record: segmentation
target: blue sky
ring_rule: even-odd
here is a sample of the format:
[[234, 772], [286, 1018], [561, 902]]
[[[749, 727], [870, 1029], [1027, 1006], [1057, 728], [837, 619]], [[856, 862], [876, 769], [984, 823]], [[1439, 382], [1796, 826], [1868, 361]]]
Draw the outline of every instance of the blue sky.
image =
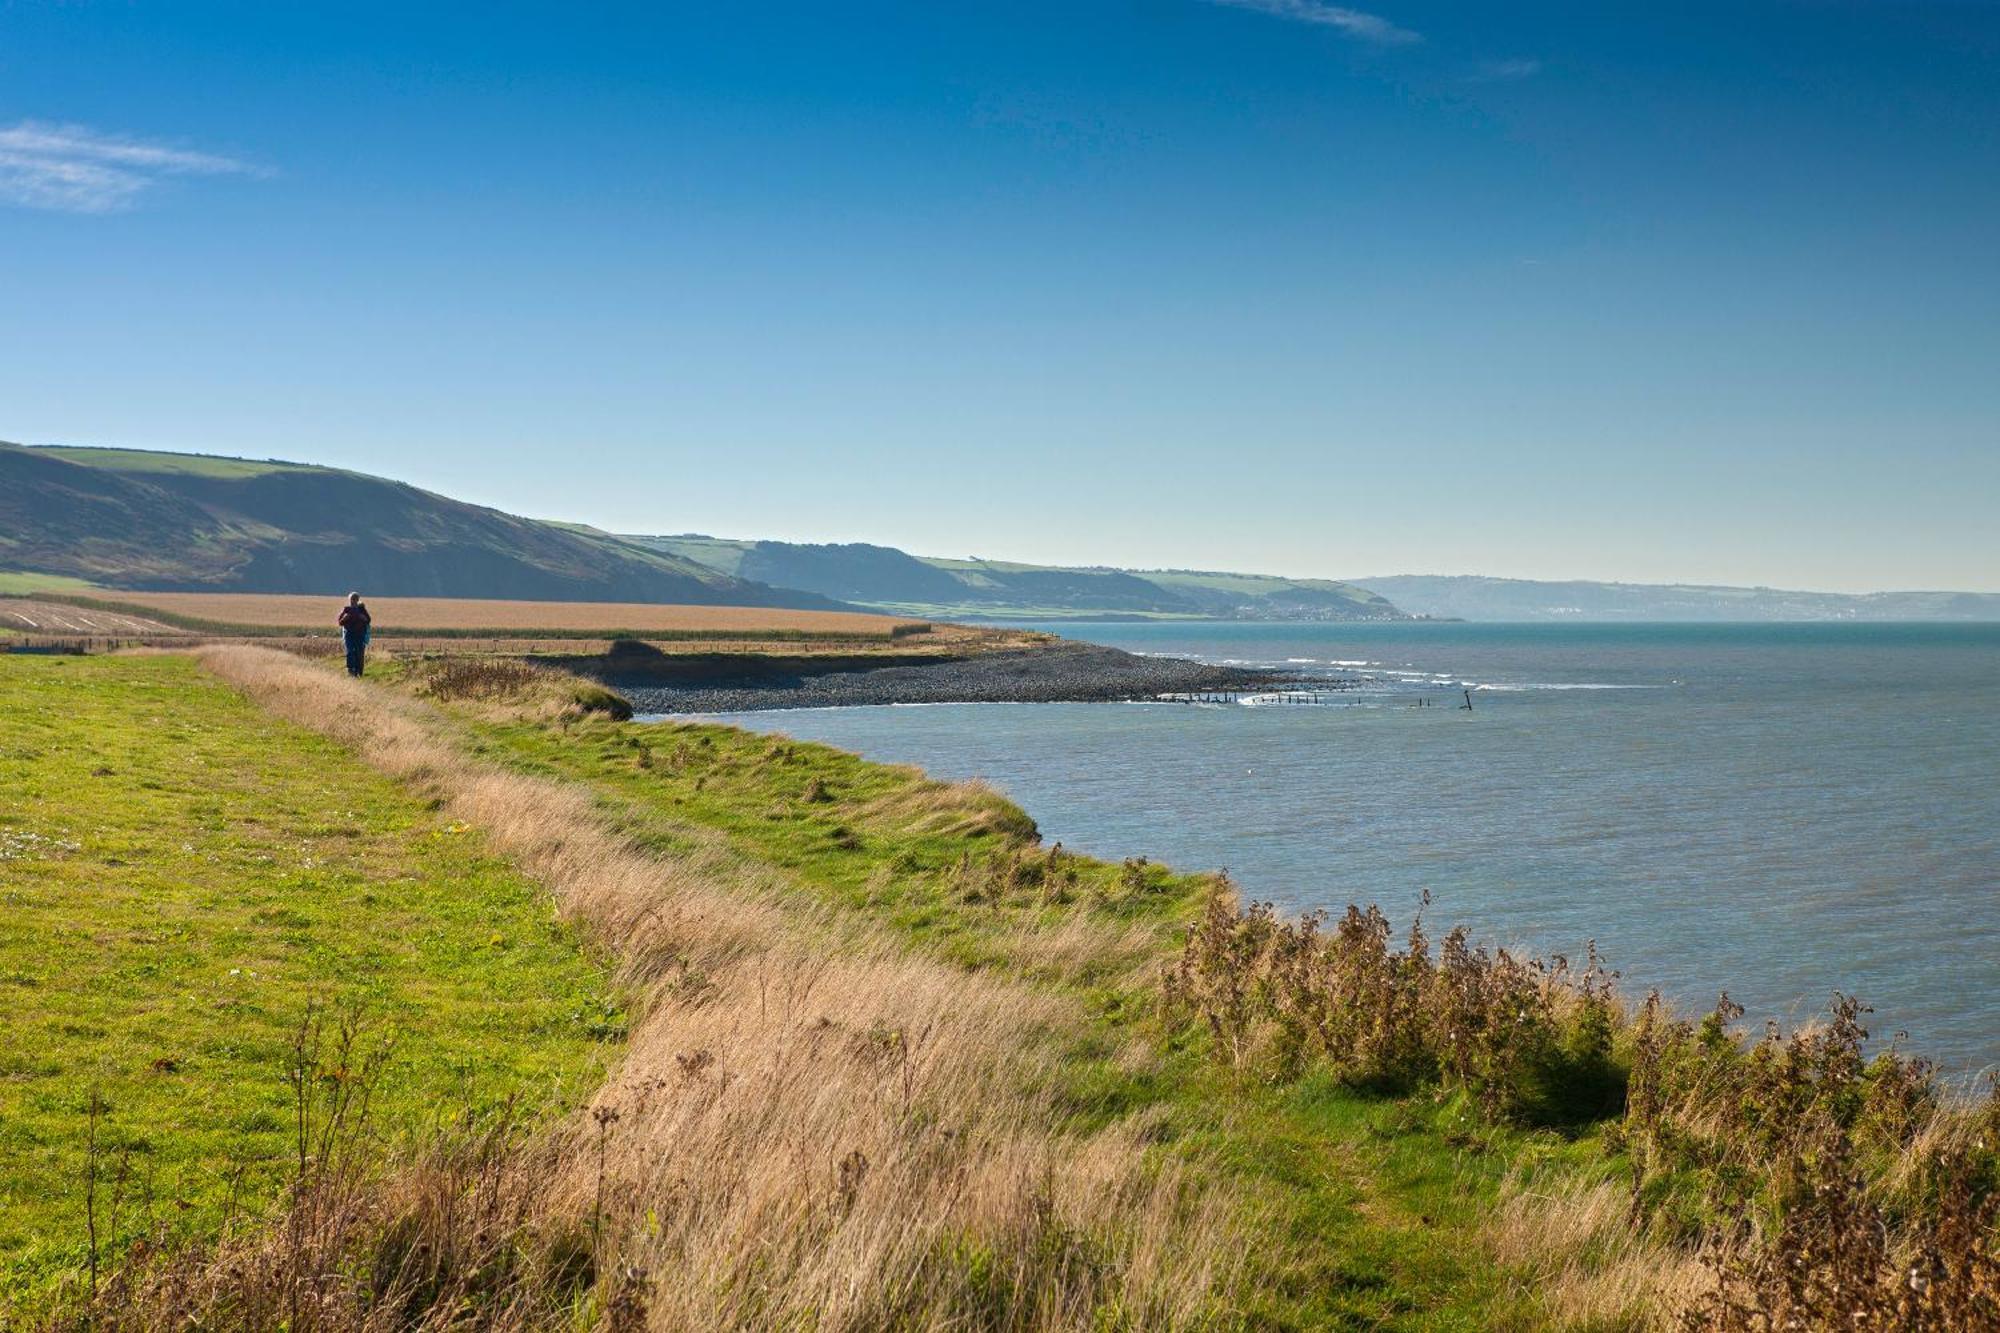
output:
[[0, 7], [0, 438], [284, 456], [386, 473], [472, 500], [619, 529], [887, 542], [927, 553], [1346, 576], [1431, 571], [1868, 588], [2000, 585], [2000, 6], [1855, 0], [1585, 6], [1230, 0], [796, 4], [770, 2], [615, 6], [14, 3]]

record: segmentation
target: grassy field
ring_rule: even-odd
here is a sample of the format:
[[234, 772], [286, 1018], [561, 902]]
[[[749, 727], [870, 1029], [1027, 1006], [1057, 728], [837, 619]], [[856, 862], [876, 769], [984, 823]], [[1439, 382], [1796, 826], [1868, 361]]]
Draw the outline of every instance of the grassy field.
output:
[[[1026, 815], [997, 794], [807, 744], [700, 724], [623, 724], [582, 708], [547, 671], [422, 671], [362, 685], [275, 651], [204, 649], [206, 667], [279, 716], [330, 734], [346, 751], [279, 729], [237, 753], [194, 728], [146, 742], [236, 759], [253, 790], [192, 790], [135, 812], [133, 830], [192, 827], [195, 847], [287, 829], [313, 779], [279, 764], [293, 745], [342, 766], [357, 756], [423, 793], [384, 858], [484, 831], [620, 964], [633, 1019], [619, 1070], [534, 1146], [390, 1162], [380, 1179], [300, 1190], [283, 1217], [216, 1250], [158, 1250], [91, 1320], [118, 1314], [121, 1327], [265, 1327], [299, 1290], [439, 1312], [474, 1301], [482, 1326], [878, 1329], [1612, 1329], [1821, 1327], [1988, 1328], [2000, 1319], [1999, 1098], [1976, 1106], [1944, 1097], [1921, 1062], [1894, 1053], [1864, 1059], [1853, 1008], [1818, 1029], [1751, 1042], [1732, 1034], [1727, 1004], [1703, 1023], [1617, 1003], [1598, 965], [1521, 959], [1413, 928], [1400, 946], [1376, 914], [1297, 923], [1240, 903], [1214, 878], [1077, 857], [1039, 842]], [[211, 691], [231, 717], [256, 717], [177, 661], [22, 665], [15, 679], [55, 693], [8, 711], [38, 717], [18, 756], [44, 789], [25, 854], [82, 868], [96, 848], [51, 814], [121, 768], [119, 753], [61, 739], [133, 687]], [[142, 1007], [77, 997], [69, 1029], [44, 1025], [37, 1058], [79, 1039], [148, 1058], [164, 1039]], [[200, 974], [163, 987], [200, 1028], [241, 982], [240, 950], [207, 955]], [[50, 996], [90, 983], [89, 968], [33, 971], [66, 946], [67, 918], [44, 912], [16, 956]], [[406, 988], [494, 961], [478, 943], [393, 970]], [[273, 888], [262, 876], [203, 903], [247, 932], [263, 921], [236, 898]], [[73, 1096], [37, 1123], [73, 1160], [81, 1127]], [[589, 1237], [578, 1264], [537, 1262], [551, 1234]], [[60, 1181], [0, 1159], [25, 1194]], [[372, 929], [384, 909], [363, 897], [343, 919]], [[614, 1021], [600, 1003], [580, 1039], [605, 1035]]]
[[488, 850], [480, 831], [443, 817], [324, 738], [274, 721], [184, 658], [0, 658], [0, 994], [0, 1303], [80, 1278], [87, 1268], [90, 1105], [98, 1098], [98, 1248], [108, 1257], [141, 1234], [210, 1234], [230, 1209], [268, 1206], [292, 1168], [294, 1099], [285, 1079], [290, 1041], [309, 1003], [359, 1009], [368, 1043], [394, 1038], [394, 1051], [376, 1090], [375, 1120], [390, 1137], [423, 1133], [447, 1113], [523, 1096], [532, 1115], [579, 1100], [601, 1080], [623, 1024], [604, 970], [552, 916], [546, 893]]
[[236, 479], [258, 476], [273, 472], [308, 470], [302, 466], [273, 460], [252, 460], [213, 455], [166, 453], [153, 451], [79, 446], [44, 446], [39, 451], [76, 463], [110, 468], [126, 472]]
[[93, 590], [96, 586], [83, 579], [59, 575], [8, 571], [0, 571], [0, 596], [29, 595], [48, 592], [63, 593], [85, 593]]
[[[493, 636], [534, 631], [605, 636], [793, 634], [880, 640], [918, 628], [915, 622], [895, 617], [858, 613], [716, 606], [684, 606], [624, 603], [546, 602], [439, 598], [372, 597], [367, 599], [379, 633], [459, 632]], [[107, 603], [173, 618], [193, 626], [259, 627], [274, 630], [329, 630], [344, 598], [301, 595], [139, 592], [104, 594]]]

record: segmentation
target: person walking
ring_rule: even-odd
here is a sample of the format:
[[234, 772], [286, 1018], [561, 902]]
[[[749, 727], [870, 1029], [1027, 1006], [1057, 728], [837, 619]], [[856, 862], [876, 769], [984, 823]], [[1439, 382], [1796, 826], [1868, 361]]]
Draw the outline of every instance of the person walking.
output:
[[369, 640], [372, 618], [359, 593], [351, 593], [336, 619], [342, 634], [348, 674], [358, 678], [363, 675], [365, 654]]

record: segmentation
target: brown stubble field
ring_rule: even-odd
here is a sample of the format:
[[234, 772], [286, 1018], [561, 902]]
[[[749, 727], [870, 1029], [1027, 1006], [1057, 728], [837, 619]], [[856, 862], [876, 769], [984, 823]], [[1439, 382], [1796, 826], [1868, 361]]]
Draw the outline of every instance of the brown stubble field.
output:
[[179, 635], [185, 632], [158, 621], [136, 616], [30, 598], [0, 598], [0, 626], [19, 634], [34, 636], [84, 636], [100, 638], [125, 637], [166, 637]]
[[[833, 636], [884, 639], [918, 630], [926, 622], [866, 613], [750, 607], [496, 600], [419, 597], [365, 597], [378, 627], [385, 629], [456, 632], [491, 631], [498, 638], [509, 632], [601, 633], [607, 636], [699, 633]], [[103, 602], [140, 608], [168, 616], [223, 625], [268, 627], [277, 630], [330, 628], [343, 599], [328, 596], [120, 591], [104, 595]]]

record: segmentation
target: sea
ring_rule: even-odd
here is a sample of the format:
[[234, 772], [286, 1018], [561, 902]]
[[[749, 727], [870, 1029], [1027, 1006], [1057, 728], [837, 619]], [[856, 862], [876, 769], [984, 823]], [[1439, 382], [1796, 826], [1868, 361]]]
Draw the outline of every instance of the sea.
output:
[[1129, 651], [1288, 668], [1315, 682], [1298, 690], [1213, 700], [1127, 704], [1004, 704], [837, 708], [727, 715], [724, 720], [997, 785], [1033, 814], [1048, 841], [1104, 858], [1143, 856], [1187, 869], [1226, 869], [1247, 897], [1297, 912], [1376, 902], [1402, 927], [1428, 893], [1431, 934], [1461, 923], [1486, 943], [1580, 958], [1593, 941], [1632, 998], [1656, 988], [1683, 1010], [1704, 1013], [1723, 990], [1748, 1010], [1745, 1026], [1809, 1022], [1841, 991], [1871, 1005], [1870, 1030], [1969, 1080], [2000, 1064], [2000, 625], [1812, 623], [1794, 624], [1156, 623], [1039, 626]]

